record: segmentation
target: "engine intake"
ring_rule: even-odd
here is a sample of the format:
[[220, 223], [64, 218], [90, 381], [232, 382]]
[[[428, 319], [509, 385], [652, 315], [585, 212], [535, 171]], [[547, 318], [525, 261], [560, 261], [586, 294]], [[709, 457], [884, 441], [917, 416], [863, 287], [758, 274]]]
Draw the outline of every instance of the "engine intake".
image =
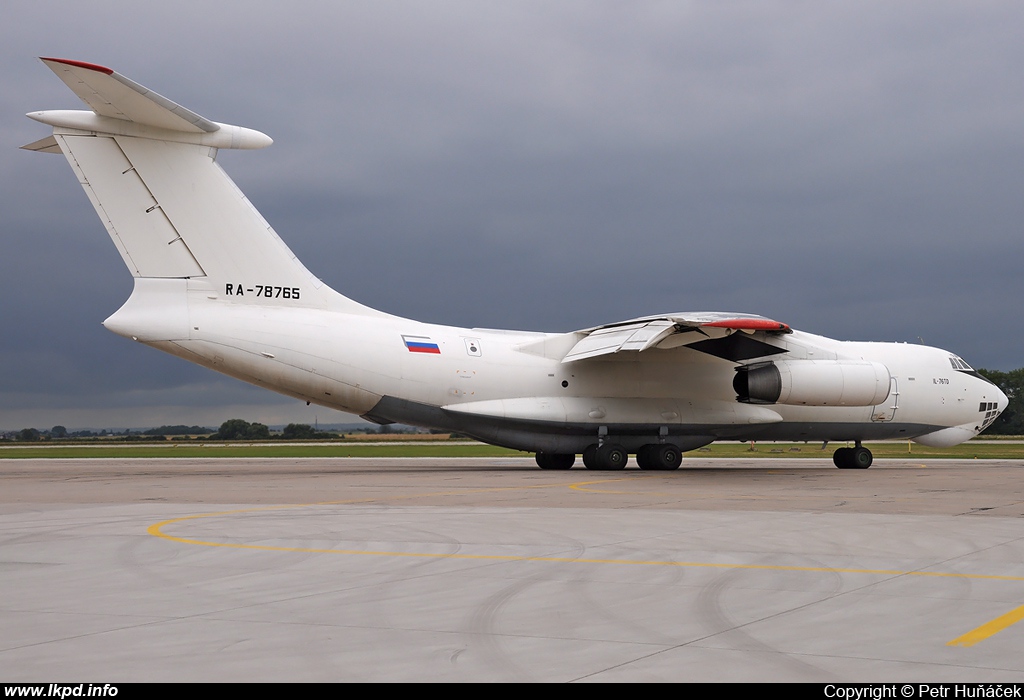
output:
[[874, 406], [886, 400], [890, 391], [891, 375], [885, 366], [877, 362], [842, 360], [794, 360], [763, 363], [738, 367], [733, 383], [738, 401], [746, 403], [821, 406]]

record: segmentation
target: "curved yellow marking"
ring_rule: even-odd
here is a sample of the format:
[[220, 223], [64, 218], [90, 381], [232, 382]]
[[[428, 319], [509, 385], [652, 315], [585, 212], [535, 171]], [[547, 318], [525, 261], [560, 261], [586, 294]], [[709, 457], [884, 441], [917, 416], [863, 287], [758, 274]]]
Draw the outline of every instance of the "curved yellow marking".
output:
[[[629, 477], [581, 482], [478, 489], [414, 494], [403, 496], [373, 497], [304, 504], [289, 504], [189, 515], [154, 523], [146, 529], [149, 535], [177, 543], [202, 546], [252, 550], [318, 554], [331, 554], [412, 558], [517, 562], [601, 564], [768, 571], [863, 574], [890, 576], [911, 576], [1018, 582], [1024, 582], [1024, 576], [1010, 576], [912, 570], [865, 569], [731, 563], [553, 557], [393, 551], [359, 550], [261, 545], [207, 541], [170, 535], [163, 532], [164, 527], [193, 520], [232, 515], [318, 506], [341, 505], [441, 496], [461, 495], [519, 489], [565, 487], [582, 492], [619, 493], [585, 488], [592, 485], [624, 480]], [[1013, 610], [947, 643], [947, 646], [972, 646], [1024, 619], [1024, 605]]]
[[969, 647], [982, 641], [1024, 619], [1024, 605], [1013, 610], [984, 624], [965, 634], [947, 643], [947, 646], [958, 646]]
[[[322, 551], [290, 548], [260, 547], [208, 542], [175, 537], [162, 532], [163, 527], [180, 522], [220, 516], [320, 506], [339, 505], [347, 505], [443, 496], [465, 495], [514, 490], [564, 487], [575, 488], [576, 486], [603, 483], [602, 479], [587, 482], [544, 484], [508, 487], [493, 487], [452, 491], [444, 491], [394, 496], [349, 499], [300, 504], [285, 504], [190, 515], [159, 522], [147, 527], [147, 533], [153, 536], [184, 543], [208, 546], [223, 546], [228, 547], [273, 549], [279, 551]], [[610, 479], [605, 481], [619, 481], [623, 479]]]
[[247, 512], [255, 512], [261, 509], [247, 509], [172, 519], [151, 525], [146, 531], [153, 536], [181, 543], [213, 547], [301, 553], [321, 553], [355, 555], [475, 560], [631, 565], [778, 571], [867, 574], [894, 576], [920, 576], [1015, 581], [1024, 581], [1024, 577], [940, 572], [798, 566], [656, 560], [606, 559], [569, 557], [543, 557], [539, 556], [409, 552], [403, 551], [371, 550], [295, 547], [216, 542], [178, 537], [161, 532], [164, 526], [188, 520]]
[[[283, 505], [190, 515], [159, 522], [147, 527], [147, 533], [158, 538], [185, 544], [213, 547], [301, 553], [321, 553], [355, 555], [477, 560], [630, 565], [777, 571], [863, 574], [894, 576], [911, 576], [1024, 582], [1024, 576], [1010, 576], [928, 571], [911, 571], [883, 569], [869, 569], [705, 562], [693, 562], [666, 560], [600, 559], [569, 557], [545, 557], [518, 555], [499, 555], [360, 550], [259, 545], [208, 541], [174, 536], [163, 532], [163, 527], [192, 520], [230, 515], [315, 506], [341, 505], [380, 500], [368, 498], [355, 500], [293, 505]], [[1019, 609], [1024, 617], [1024, 606]]]

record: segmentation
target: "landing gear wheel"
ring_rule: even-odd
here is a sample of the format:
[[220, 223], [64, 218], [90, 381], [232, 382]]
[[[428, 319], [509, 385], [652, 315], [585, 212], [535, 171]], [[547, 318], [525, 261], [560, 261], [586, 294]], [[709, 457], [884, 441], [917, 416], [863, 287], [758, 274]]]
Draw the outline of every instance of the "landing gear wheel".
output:
[[541, 469], [552, 470], [566, 470], [571, 468], [575, 461], [575, 454], [548, 453], [538, 452], [535, 457], [537, 464]]
[[833, 462], [836, 467], [842, 469], [851, 468], [849, 464], [850, 461], [848, 455], [852, 452], [852, 448], [844, 447], [836, 450], [833, 455]]
[[681, 465], [682, 454], [677, 446], [670, 444], [663, 444], [656, 447], [652, 452], [656, 466], [655, 468], [661, 470], [673, 470], [678, 469]]
[[607, 444], [607, 443], [597, 448], [595, 456], [598, 470], [619, 470], [623, 469], [628, 461], [628, 454], [622, 446], [615, 444]]
[[871, 451], [866, 448], [858, 446], [858, 447], [853, 448], [850, 458], [851, 468], [862, 469], [866, 469], [871, 466], [873, 459]]
[[840, 448], [836, 450], [833, 456], [833, 462], [838, 468], [845, 469], [865, 469], [870, 467], [873, 460], [873, 456], [870, 450], [862, 446], [858, 446], [854, 448]]
[[623, 469], [628, 461], [628, 454], [621, 445], [607, 443], [600, 446], [595, 444], [587, 446], [583, 452], [583, 459], [585, 467], [592, 470], [610, 471]]
[[641, 469], [648, 470], [672, 470], [680, 468], [682, 453], [675, 445], [667, 444], [649, 444], [641, 447], [637, 454], [637, 462]]

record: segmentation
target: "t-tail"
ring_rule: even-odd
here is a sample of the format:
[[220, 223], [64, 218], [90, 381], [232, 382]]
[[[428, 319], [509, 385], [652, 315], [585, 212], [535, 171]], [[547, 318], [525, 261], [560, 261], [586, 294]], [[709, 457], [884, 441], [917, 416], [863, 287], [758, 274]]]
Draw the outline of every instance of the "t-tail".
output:
[[176, 340], [189, 334], [188, 307], [202, 300], [218, 300], [235, 304], [316, 308], [363, 315], [383, 315], [335, 292], [310, 273], [215, 161], [219, 149], [259, 149], [270, 145], [273, 140], [259, 131], [211, 121], [103, 66], [63, 59], [41, 58], [92, 111], [54, 110], [28, 113], [29, 117], [53, 127], [53, 135], [22, 148], [65, 155], [136, 282], [132, 296], [121, 309], [104, 322], [114, 332], [144, 341]]

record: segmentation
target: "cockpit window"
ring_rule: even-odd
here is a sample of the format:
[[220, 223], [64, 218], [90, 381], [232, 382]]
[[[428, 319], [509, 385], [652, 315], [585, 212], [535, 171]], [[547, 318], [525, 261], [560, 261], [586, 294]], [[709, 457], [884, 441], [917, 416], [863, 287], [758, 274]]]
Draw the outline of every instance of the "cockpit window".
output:
[[951, 355], [949, 358], [949, 360], [953, 369], [958, 370], [972, 372], [975, 370], [971, 367], [959, 357]]

